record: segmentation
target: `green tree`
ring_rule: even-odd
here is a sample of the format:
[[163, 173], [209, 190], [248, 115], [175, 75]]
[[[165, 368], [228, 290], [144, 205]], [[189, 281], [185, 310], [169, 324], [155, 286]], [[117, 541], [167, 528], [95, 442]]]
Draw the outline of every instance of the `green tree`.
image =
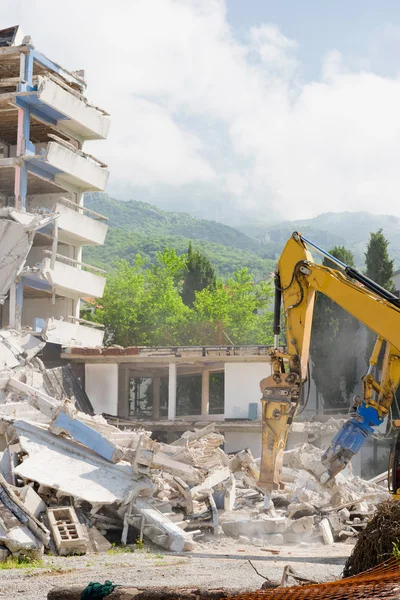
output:
[[[390, 292], [395, 292], [395, 287], [393, 283], [394, 267], [394, 261], [389, 258], [388, 248], [389, 242], [384, 235], [381, 228], [375, 233], [371, 233], [370, 238], [365, 256], [366, 262], [366, 269], [365, 274], [372, 280]], [[367, 334], [366, 352], [365, 355], [366, 361], [368, 364], [377, 335], [368, 329]]]
[[[318, 294], [316, 300], [313, 321], [310, 350], [310, 355], [312, 363], [312, 376], [318, 391], [322, 394], [325, 408], [341, 408], [348, 405], [349, 398], [353, 391], [357, 380], [357, 332], [359, 328], [359, 322], [346, 311], [324, 295]], [[347, 264], [353, 266], [354, 262], [353, 255], [342, 246], [331, 249], [330, 254]], [[324, 259], [323, 264], [329, 267], [336, 267], [329, 259]]]
[[389, 242], [383, 234], [382, 228], [375, 233], [370, 233], [370, 238], [365, 256], [366, 262], [366, 275], [375, 282], [384, 288], [389, 291], [394, 291], [393, 277], [394, 271], [394, 261], [389, 258], [388, 248]]
[[186, 266], [182, 289], [182, 298], [185, 305], [192, 307], [195, 300], [196, 293], [206, 288], [215, 289], [216, 281], [215, 271], [208, 258], [207, 258], [198, 251], [193, 251], [192, 244], [190, 241], [186, 261]]
[[158, 254], [156, 262], [150, 265], [138, 254], [132, 265], [123, 260], [118, 261], [116, 269], [109, 275], [104, 295], [93, 319], [105, 325], [105, 339], [107, 344], [156, 346], [165, 345], [251, 344], [272, 344], [271, 312], [272, 286], [266, 282], [256, 283], [247, 269], [240, 269], [226, 282], [218, 280], [199, 291], [195, 291], [195, 299], [192, 307], [186, 305], [182, 298], [182, 275], [185, 271], [187, 256], [178, 256], [175, 250], [165, 249], [163, 253]]
[[181, 333], [190, 317], [190, 310], [183, 304], [180, 294], [180, 290], [176, 283], [177, 273], [181, 272], [185, 261], [173, 251], [166, 249], [163, 254], [159, 254], [156, 263], [147, 268], [145, 260], [138, 254], [132, 266], [125, 260], [119, 261], [115, 270], [109, 277], [101, 304], [102, 308], [97, 311], [95, 316], [97, 321], [105, 325], [105, 334], [106, 343], [124, 345], [156, 345], [182, 343], [179, 339]]
[[208, 287], [197, 293], [194, 305], [198, 321], [211, 323], [218, 327], [223, 334], [223, 343], [244, 344], [267, 344], [272, 343], [272, 314], [271, 309], [272, 289], [271, 284], [265, 282], [255, 283], [252, 276], [247, 269], [239, 269], [227, 282], [217, 281], [214, 289]]

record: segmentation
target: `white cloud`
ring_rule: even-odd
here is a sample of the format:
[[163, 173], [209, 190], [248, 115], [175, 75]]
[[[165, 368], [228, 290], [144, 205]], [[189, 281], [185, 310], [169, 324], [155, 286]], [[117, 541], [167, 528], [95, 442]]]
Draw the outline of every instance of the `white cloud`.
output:
[[347, 65], [337, 49], [321, 59], [321, 75], [319, 81], [303, 82], [300, 77], [301, 67], [296, 56], [297, 42], [289, 39], [273, 24], [263, 23], [248, 32], [247, 41], [239, 41], [226, 20], [225, 3], [220, 0], [70, 0], [60, 19], [54, 15], [65, 4], [59, 0], [2, 0], [2, 21], [5, 26], [18, 21], [42, 51], [72, 69], [85, 67], [89, 82], [88, 96], [112, 113], [113, 125], [109, 141], [92, 147], [90, 151], [109, 161], [112, 172], [111, 188], [131, 190], [136, 186], [157, 195], [158, 203], [188, 186], [202, 191], [205, 206], [218, 198], [227, 197], [226, 218], [231, 218], [230, 204], [243, 214], [267, 216], [279, 213], [282, 218], [308, 217], [327, 210], [366, 210], [400, 215], [398, 199], [400, 184], [400, 122], [399, 118], [400, 80], [360, 69], [367, 59]]

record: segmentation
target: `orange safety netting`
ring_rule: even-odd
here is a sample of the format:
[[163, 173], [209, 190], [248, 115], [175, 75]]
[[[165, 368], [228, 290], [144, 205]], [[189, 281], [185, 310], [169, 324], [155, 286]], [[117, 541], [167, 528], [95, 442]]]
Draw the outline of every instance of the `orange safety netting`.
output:
[[400, 598], [400, 564], [396, 559], [392, 559], [374, 568], [359, 575], [348, 578], [326, 583], [305, 585], [267, 590], [261, 590], [238, 595], [227, 600], [347, 600], [394, 599]]

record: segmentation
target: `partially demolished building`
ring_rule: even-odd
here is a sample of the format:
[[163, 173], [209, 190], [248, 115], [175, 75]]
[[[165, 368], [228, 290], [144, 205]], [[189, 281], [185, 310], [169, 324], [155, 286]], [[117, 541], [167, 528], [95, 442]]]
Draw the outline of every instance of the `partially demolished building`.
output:
[[41, 333], [46, 340], [57, 344], [95, 346], [102, 343], [102, 330], [79, 319], [81, 297], [101, 297], [105, 286], [104, 272], [82, 262], [82, 247], [103, 244], [107, 229], [107, 219], [85, 208], [83, 200], [85, 191], [104, 191], [109, 174], [104, 163], [83, 151], [85, 141], [106, 139], [110, 124], [109, 114], [89, 103], [85, 96], [86, 83], [83, 71], [69, 72], [35, 48], [29, 37], [24, 37], [18, 26], [0, 31], [0, 256], [0, 277], [1, 327], [26, 327]]

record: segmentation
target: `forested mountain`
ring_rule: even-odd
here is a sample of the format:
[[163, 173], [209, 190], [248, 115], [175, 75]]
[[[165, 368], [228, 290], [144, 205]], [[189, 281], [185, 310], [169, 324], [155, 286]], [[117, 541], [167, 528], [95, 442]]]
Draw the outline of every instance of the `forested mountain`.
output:
[[272, 225], [256, 223], [241, 226], [239, 230], [218, 222], [195, 218], [187, 213], [166, 211], [147, 203], [133, 200], [121, 201], [111, 198], [107, 194], [91, 193], [85, 195], [85, 206], [109, 218], [109, 230], [104, 247], [87, 247], [84, 252], [85, 260], [90, 263], [110, 270], [118, 257], [132, 262], [138, 252], [150, 262], [154, 262], [156, 255], [166, 247], [175, 248], [179, 254], [187, 251], [189, 240], [193, 241], [195, 247], [210, 259], [218, 274], [225, 277], [242, 267], [248, 267], [257, 280], [267, 278], [274, 268], [275, 263], [286, 241], [296, 229], [315, 243], [328, 250], [334, 246], [344, 246], [352, 252], [357, 266], [363, 268], [365, 259], [364, 255], [370, 233], [382, 228], [390, 243], [389, 252], [395, 261], [396, 267], [400, 267], [400, 218], [388, 215], [375, 215], [365, 212], [324, 213], [312, 219], [288, 221]]
[[95, 194], [85, 195], [85, 206], [109, 218], [109, 229], [104, 247], [89, 247], [84, 249], [84, 260], [94, 265], [110, 270], [118, 257], [132, 262], [138, 252], [153, 263], [158, 252], [162, 252], [165, 247], [175, 248], [179, 254], [187, 251], [189, 240], [193, 241], [194, 248], [200, 251], [209, 258], [219, 275], [224, 276], [230, 275], [239, 268], [248, 267], [257, 280], [268, 278], [274, 267], [275, 261], [266, 251], [266, 247], [262, 242], [235, 229], [217, 222], [198, 219], [186, 213], [179, 213], [164, 211], [147, 203], [136, 201], [121, 201], [111, 198], [106, 194]]

